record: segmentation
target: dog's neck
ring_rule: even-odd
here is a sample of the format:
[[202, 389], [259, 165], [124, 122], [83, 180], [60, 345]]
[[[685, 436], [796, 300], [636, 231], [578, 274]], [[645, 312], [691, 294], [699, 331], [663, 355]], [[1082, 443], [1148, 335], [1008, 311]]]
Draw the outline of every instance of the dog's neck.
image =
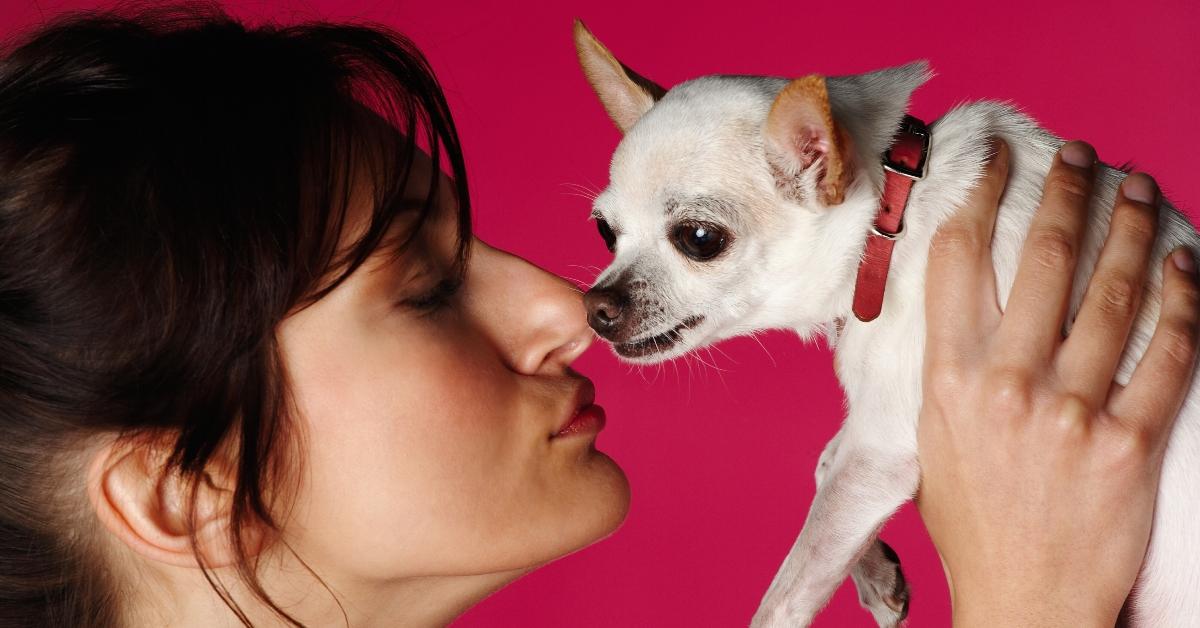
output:
[[[868, 256], [880, 252], [870, 250], [871, 241], [884, 239], [876, 232], [892, 233], [899, 230], [895, 221], [880, 224], [881, 208], [885, 201], [888, 176], [899, 176], [885, 171], [886, 151], [882, 151], [871, 158], [864, 156], [856, 180], [844, 203], [834, 208], [822, 226], [822, 236], [833, 248], [844, 252], [840, 261], [829, 265], [834, 282], [828, 295], [830, 307], [827, 323], [817, 326], [823, 328], [833, 347], [849, 321], [855, 326], [874, 327], [885, 326], [890, 302], [895, 302], [896, 297], [886, 298], [890, 291], [897, 290], [895, 276], [904, 274], [917, 252], [925, 249], [927, 213], [920, 208], [910, 206], [907, 189], [903, 197], [890, 199], [894, 203], [904, 203], [902, 234], [893, 241], [894, 251], [889, 251], [886, 266], [879, 270], [878, 285], [864, 285], [859, 279]], [[863, 316], [855, 302], [863, 300], [863, 289], [879, 291], [880, 312], [875, 312], [882, 320], [877, 320], [875, 316]], [[921, 183], [915, 183], [911, 190], [917, 190]]]
[[[852, 314], [853, 273], [868, 238], [882, 186], [883, 168], [878, 162], [860, 169], [859, 176], [871, 182], [835, 211], [846, 215], [835, 225], [851, 232], [837, 243], [845, 253], [836, 271], [841, 274], [825, 329], [831, 347], [841, 347], [844, 337], [861, 335], [868, 346], [880, 341], [880, 335], [904, 334], [903, 329], [915, 324], [924, 324], [924, 277], [929, 247], [934, 232], [943, 219], [962, 204], [982, 173], [989, 151], [987, 138], [980, 133], [979, 113], [956, 109], [930, 124], [932, 143], [926, 176], [913, 187], [904, 217], [905, 236], [896, 242], [889, 270], [881, 316], [870, 322], [859, 321]], [[831, 230], [827, 236], [838, 237]]]
[[866, 241], [864, 253], [858, 268], [854, 292], [853, 313], [860, 321], [869, 322], [878, 317], [881, 311], [893, 249], [896, 243], [904, 234], [904, 216], [913, 184], [924, 177], [930, 145], [930, 133], [924, 122], [912, 116], [906, 116], [891, 146], [883, 155], [884, 183], [877, 212]]
[[[806, 339], [814, 333], [832, 330], [834, 321], [853, 317], [852, 311], [856, 279], [859, 263], [878, 210], [883, 181], [883, 170], [877, 155], [869, 164], [860, 166], [842, 204], [819, 212], [797, 207], [784, 208], [797, 219], [774, 245], [780, 252], [769, 257], [779, 263], [763, 275], [774, 277], [806, 277], [804, 282], [775, 283], [762, 287], [766, 305], [764, 310], [779, 315], [778, 319], [763, 321], [764, 326], [790, 327]], [[897, 244], [898, 251], [908, 244], [907, 239]], [[816, 268], [822, 269], [818, 274], [812, 271]]]

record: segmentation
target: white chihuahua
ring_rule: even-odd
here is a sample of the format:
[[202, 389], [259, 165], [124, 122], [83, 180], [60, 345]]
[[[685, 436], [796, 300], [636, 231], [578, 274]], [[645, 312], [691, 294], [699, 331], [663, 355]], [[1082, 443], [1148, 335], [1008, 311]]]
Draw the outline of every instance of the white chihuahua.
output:
[[[808, 625], [848, 573], [855, 579], [861, 601], [881, 626], [897, 626], [908, 612], [908, 590], [894, 552], [876, 537], [882, 525], [917, 490], [919, 477], [916, 440], [924, 342], [924, 278], [930, 238], [941, 220], [962, 203], [983, 172], [992, 135], [1003, 139], [1010, 147], [1010, 177], [997, 220], [992, 247], [1000, 304], [1006, 303], [1027, 229], [1040, 198], [1044, 178], [1062, 141], [1010, 106], [985, 101], [956, 107], [915, 138], [933, 141], [927, 163], [895, 164], [909, 176], [903, 185], [908, 204], [901, 223], [882, 230], [876, 222], [886, 175], [880, 157], [894, 144], [912, 92], [930, 76], [923, 62], [857, 76], [786, 79], [743, 76], [705, 76], [665, 90], [626, 68], [577, 21], [574, 39], [586, 76], [624, 136], [612, 160], [609, 186], [595, 200], [593, 215], [614, 258], [585, 297], [591, 325], [623, 359], [637, 363], [658, 363], [719, 340], [770, 328], [793, 328], [804, 339], [823, 333], [836, 352], [835, 367], [847, 398], [848, 412], [840, 432], [827, 444], [816, 471], [817, 493], [800, 534], [768, 590], [752, 624], [759, 626]], [[1166, 453], [1150, 549], [1129, 611], [1139, 626], [1200, 626], [1200, 503], [1195, 486], [1200, 455], [1200, 402], [1192, 387]], [[1100, 165], [1068, 318], [1074, 317], [1102, 244], [1122, 172]], [[1155, 264], [1116, 380], [1124, 385], [1146, 348], [1159, 312], [1161, 269]], [[1182, 243], [1200, 251], [1200, 238], [1184, 217], [1163, 200], [1155, 260]], [[865, 304], [854, 299], [862, 261], [871, 241], [885, 243], [892, 260]]]

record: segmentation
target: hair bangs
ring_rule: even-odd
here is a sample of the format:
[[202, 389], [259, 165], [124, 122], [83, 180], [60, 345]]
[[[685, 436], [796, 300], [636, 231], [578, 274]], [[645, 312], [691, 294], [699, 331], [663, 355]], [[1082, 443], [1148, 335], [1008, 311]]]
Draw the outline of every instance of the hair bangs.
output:
[[[313, 38], [333, 48], [328, 52], [345, 74], [339, 77], [339, 88], [345, 97], [335, 124], [318, 136], [314, 154], [314, 186], [306, 203], [328, 216], [316, 223], [328, 223], [318, 259], [325, 260], [326, 275], [333, 274], [337, 277], [303, 299], [304, 306], [324, 297], [373, 255], [387, 255], [390, 262], [397, 262], [447, 195], [451, 194], [457, 237], [454, 267], [459, 275], [465, 270], [471, 237], [470, 198], [461, 145], [447, 103], [427, 61], [406, 37], [379, 27], [361, 28], [315, 24], [286, 28], [283, 33]], [[350, 205], [356, 193], [369, 193], [370, 216], [362, 233], [338, 255], [335, 251], [345, 231]], [[418, 182], [425, 193], [416, 204], [407, 195], [414, 176], [427, 178]], [[416, 166], [425, 152], [431, 165], [426, 173]], [[394, 227], [401, 216], [411, 221], [402, 230]], [[442, 176], [443, 168], [449, 171], [449, 190]]]

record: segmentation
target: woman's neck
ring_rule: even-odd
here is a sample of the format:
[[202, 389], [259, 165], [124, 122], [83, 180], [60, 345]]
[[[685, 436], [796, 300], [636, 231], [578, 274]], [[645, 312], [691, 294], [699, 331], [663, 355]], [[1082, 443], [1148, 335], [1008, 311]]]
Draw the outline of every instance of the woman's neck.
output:
[[[327, 575], [320, 581], [302, 567], [282, 569], [275, 563], [260, 569], [260, 580], [275, 604], [293, 618], [306, 626], [351, 626], [358, 628], [406, 626], [421, 627], [444, 626], [489, 595], [531, 570], [525, 569], [484, 575], [417, 577], [383, 583], [336, 581]], [[139, 587], [139, 595], [126, 597], [131, 601], [123, 613], [128, 626], [140, 628], [167, 625], [180, 628], [240, 627], [244, 624], [197, 569], [155, 566], [152, 570], [162, 587]], [[214, 580], [227, 586], [238, 607], [254, 627], [291, 626], [242, 583], [235, 569], [210, 570]]]

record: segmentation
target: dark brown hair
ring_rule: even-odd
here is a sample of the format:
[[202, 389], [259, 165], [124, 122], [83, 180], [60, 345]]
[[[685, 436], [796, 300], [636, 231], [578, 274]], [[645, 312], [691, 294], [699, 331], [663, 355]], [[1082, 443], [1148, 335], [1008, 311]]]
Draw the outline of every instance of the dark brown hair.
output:
[[[321, 23], [248, 27], [209, 4], [185, 4], [164, 9], [129, 5], [103, 12], [71, 13], [9, 44], [0, 55], [0, 626], [110, 626], [120, 622], [119, 586], [87, 540], [95, 516], [78, 497], [83, 478], [72, 453], [98, 434], [169, 434], [173, 454], [167, 470], [197, 482], [218, 450], [234, 450], [236, 470], [232, 537], [242, 556], [240, 571], [252, 590], [284, 619], [298, 625], [258, 586], [253, 561], [246, 558], [239, 530], [252, 523], [277, 527], [273, 488], [295, 467], [286, 378], [277, 349], [275, 328], [286, 316], [320, 299], [378, 249], [398, 212], [418, 211], [414, 234], [438, 195], [438, 164], [449, 170], [459, 213], [459, 262], [464, 264], [470, 230], [467, 183], [460, 146], [444, 97], [426, 61], [409, 40], [382, 27]], [[383, 156], [372, 170], [374, 208], [366, 231], [347, 248], [340, 248], [354, 168], [365, 152]], [[417, 150], [427, 149], [435, 166], [423, 209], [400, 203]], [[371, 129], [363, 111], [397, 129], [395, 135]], [[213, 585], [246, 625], [249, 621], [221, 585]]]

